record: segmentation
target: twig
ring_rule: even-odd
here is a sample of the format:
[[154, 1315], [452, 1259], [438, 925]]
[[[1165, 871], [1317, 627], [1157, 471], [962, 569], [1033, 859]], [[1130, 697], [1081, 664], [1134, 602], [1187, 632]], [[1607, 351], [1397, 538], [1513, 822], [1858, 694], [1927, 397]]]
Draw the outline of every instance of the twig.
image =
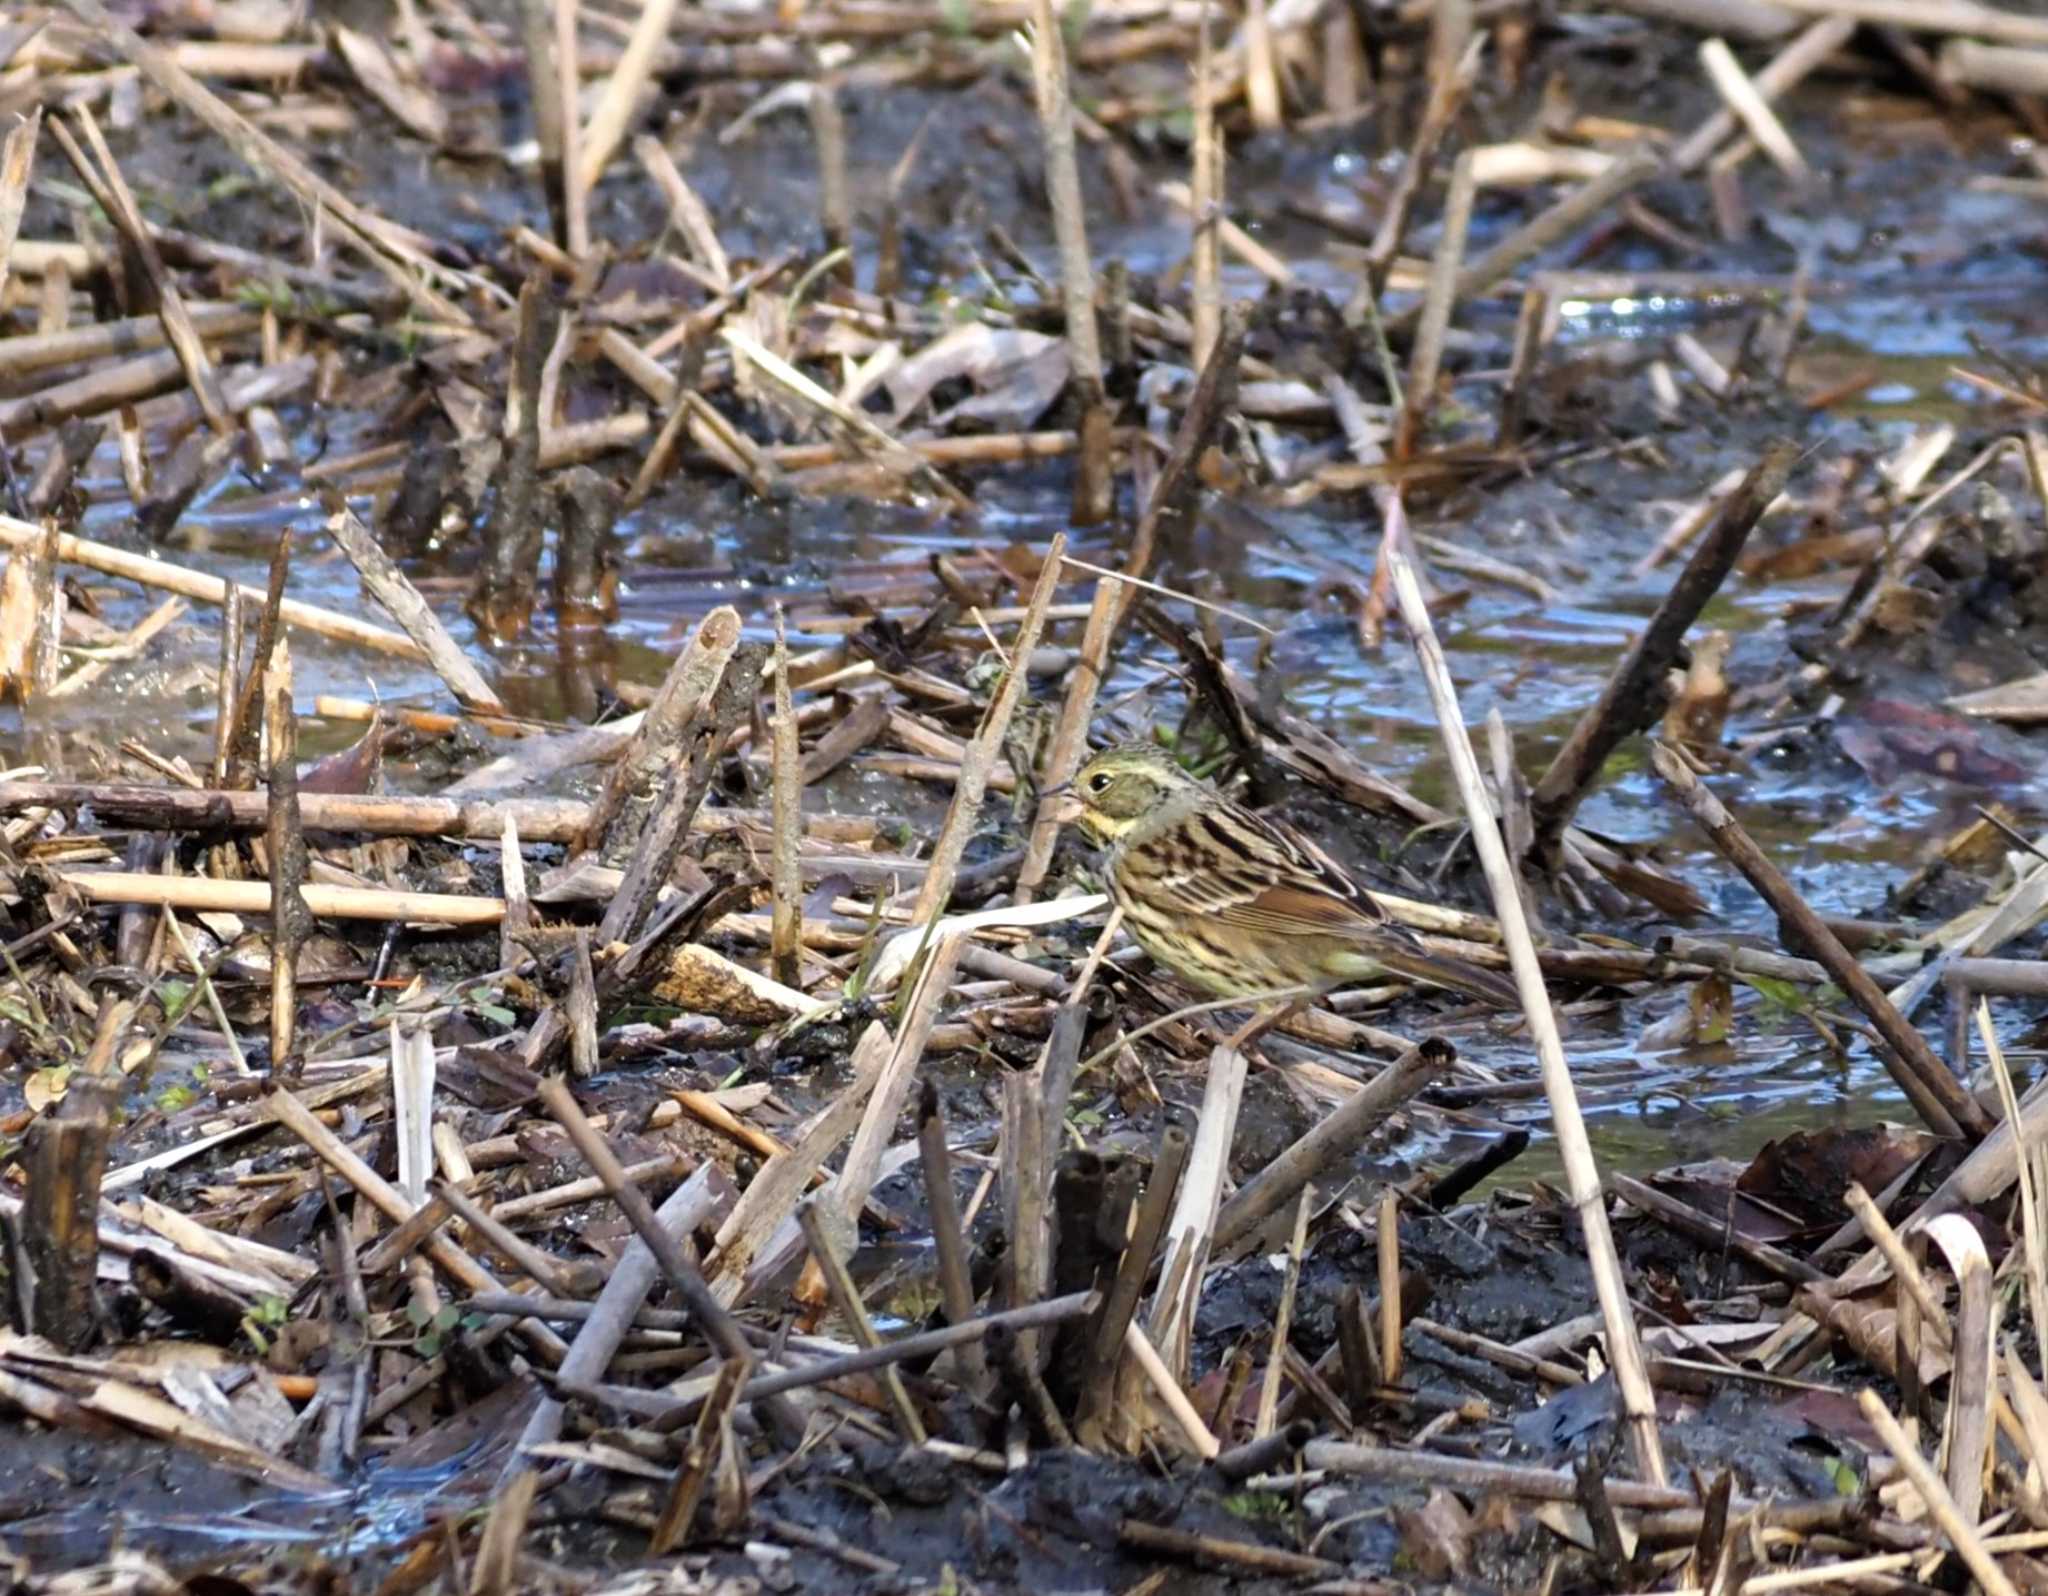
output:
[[1652, 765], [1684, 804], [1714, 846], [1759, 892], [1800, 947], [1811, 953], [1870, 1020], [1887, 1045], [1879, 1050], [1880, 1060], [1936, 1135], [1982, 1137], [1992, 1129], [1992, 1120], [1877, 985], [1712, 792], [1703, 785], [1678, 753], [1659, 743], [1652, 747]]
[[1649, 623], [1614, 667], [1598, 699], [1584, 712], [1530, 795], [1537, 854], [1548, 859], [1554, 852], [1579, 803], [1614, 749], [1627, 737], [1655, 722], [1662, 710], [1665, 678], [1691, 625], [1731, 571], [1751, 531], [1782, 490], [1799, 450], [1789, 442], [1772, 445], [1742, 483], [1720, 504], [1714, 522]]
[[1448, 668], [1413, 569], [1397, 544], [1387, 550], [1399, 606], [1425, 676], [1471, 832], [1488, 884], [1541, 1068], [1573, 1208], [1580, 1221], [1609, 1342], [1610, 1357], [1639, 1472], [1647, 1482], [1661, 1482], [1665, 1476], [1653, 1391], [1649, 1386], [1624, 1279], [1607, 1220], [1604, 1196], [1562, 1043], [1500, 833], [1461, 714]]
[[1316, 1179], [1336, 1161], [1349, 1155], [1375, 1126], [1447, 1070], [1456, 1059], [1456, 1048], [1441, 1038], [1431, 1037], [1416, 1045], [1389, 1064], [1237, 1191], [1218, 1213], [1213, 1244], [1219, 1251], [1231, 1248], [1289, 1200], [1306, 1182]]
[[1858, 1405], [1920, 1495], [1929, 1512], [1988, 1596], [2019, 1596], [2015, 1587], [1986, 1549], [1974, 1525], [1964, 1517], [1953, 1497], [1876, 1393], [1866, 1388], [1858, 1394]]
[[[846, 1321], [858, 1345], [870, 1351], [884, 1345], [865, 1309], [859, 1290], [825, 1227], [824, 1219], [814, 1200], [799, 1206], [798, 1219], [813, 1258], [817, 1263], [841, 1317]], [[921, 1445], [926, 1437], [924, 1427], [894, 1365], [884, 1365], [880, 1377], [900, 1434], [908, 1445]]]

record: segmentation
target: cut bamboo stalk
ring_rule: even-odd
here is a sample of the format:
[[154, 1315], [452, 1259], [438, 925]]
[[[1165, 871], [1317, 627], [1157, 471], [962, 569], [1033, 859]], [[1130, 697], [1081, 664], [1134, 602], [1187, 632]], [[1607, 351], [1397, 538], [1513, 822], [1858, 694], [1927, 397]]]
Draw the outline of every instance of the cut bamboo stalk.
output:
[[1515, 878], [1462, 716], [1448, 667], [1412, 566], [1396, 540], [1389, 540], [1387, 555], [1402, 619], [1408, 628], [1430, 692], [1447, 753], [1488, 885], [1541, 1068], [1572, 1204], [1581, 1224], [1609, 1346], [1618, 1393], [1638, 1470], [1645, 1482], [1663, 1484], [1665, 1473], [1655, 1405], [1619, 1259], [1608, 1224], [1605, 1199], [1560, 1034], [1515, 885]]

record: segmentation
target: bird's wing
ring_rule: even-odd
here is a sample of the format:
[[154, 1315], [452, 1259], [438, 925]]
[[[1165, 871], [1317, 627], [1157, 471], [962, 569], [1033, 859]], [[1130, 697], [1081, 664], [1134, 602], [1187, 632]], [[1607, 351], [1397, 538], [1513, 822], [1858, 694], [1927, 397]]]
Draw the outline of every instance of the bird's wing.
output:
[[1210, 917], [1227, 926], [1268, 934], [1382, 938], [1393, 932], [1387, 913], [1320, 849], [1247, 810], [1229, 805], [1209, 807], [1190, 814], [1171, 830], [1136, 849], [1128, 863], [1142, 871], [1155, 897], [1168, 898], [1185, 913]]

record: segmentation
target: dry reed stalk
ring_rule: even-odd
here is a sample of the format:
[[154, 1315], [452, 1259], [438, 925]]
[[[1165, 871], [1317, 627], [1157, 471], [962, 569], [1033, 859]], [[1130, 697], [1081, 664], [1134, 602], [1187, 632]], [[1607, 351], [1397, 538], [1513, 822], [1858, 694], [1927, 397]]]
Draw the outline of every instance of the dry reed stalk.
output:
[[667, 202], [671, 221], [691, 246], [722, 292], [734, 287], [730, 263], [718, 237], [708, 208], [682, 175], [665, 148], [653, 136], [644, 135], [634, 140], [634, 153]]
[[1400, 252], [1412, 208], [1431, 172], [1439, 146], [1465, 104], [1475, 82], [1484, 40], [1474, 38], [1458, 59], [1455, 71], [1431, 78], [1429, 97], [1414, 141], [1367, 253], [1372, 268], [1360, 285], [1360, 296], [1376, 305], [1382, 279]]
[[1032, 72], [1043, 147], [1046, 184], [1060, 260], [1061, 295], [1069, 365], [1083, 437], [1095, 446], [1085, 454], [1075, 487], [1075, 520], [1087, 526], [1107, 518], [1111, 507], [1112, 488], [1108, 455], [1110, 429], [1091, 260], [1087, 239], [1085, 199], [1079, 173], [1069, 73], [1060, 9], [1049, 0], [1030, 0]]
[[1225, 152], [1215, 110], [1208, 0], [1203, 0], [1195, 78], [1188, 209], [1192, 223], [1191, 258], [1192, 287], [1190, 357], [1197, 372], [1207, 367], [1220, 336], [1223, 299], [1221, 284], [1220, 230], [1225, 194]]
[[775, 979], [793, 987], [800, 985], [801, 968], [800, 949], [802, 907], [800, 859], [802, 774], [797, 720], [793, 709], [784, 618], [778, 606], [775, 619], [774, 708], [772, 725], [771, 796], [773, 835], [771, 854], [772, 958]]
[[1217, 1215], [1214, 1246], [1227, 1250], [1255, 1230], [1303, 1186], [1355, 1150], [1375, 1126], [1447, 1070], [1457, 1057], [1453, 1046], [1439, 1038], [1429, 1038], [1409, 1048], [1238, 1189]]
[[1983, 44], [1964, 38], [1950, 38], [1943, 47], [1937, 62], [1940, 75], [1946, 82], [1999, 92], [2035, 96], [2048, 94], [2048, 51]]
[[[813, 1261], [817, 1265], [832, 1296], [834, 1306], [850, 1328], [857, 1345], [865, 1350], [875, 1350], [884, 1345], [867, 1313], [858, 1288], [829, 1232], [826, 1219], [814, 1199], [801, 1205], [796, 1213]], [[879, 1374], [898, 1430], [906, 1444], [918, 1447], [926, 1438], [924, 1427], [893, 1363], [882, 1367]]]
[[1307, 1228], [1316, 1193], [1313, 1184], [1305, 1184], [1300, 1191], [1285, 1267], [1282, 1290], [1273, 1325], [1272, 1343], [1256, 1409], [1252, 1440], [1262, 1440], [1274, 1434], [1282, 1376], [1290, 1343], [1295, 1300], [1307, 1241]]
[[1953, 1497], [1876, 1393], [1866, 1388], [1858, 1394], [1858, 1404], [1866, 1420], [1873, 1426], [1923, 1500], [1931, 1516], [1988, 1596], [2018, 1596], [2017, 1590], [1987, 1550], [1973, 1523], [1964, 1516]]
[[1754, 140], [1789, 179], [1802, 186], [1811, 180], [1811, 170], [1783, 125], [1723, 40], [1716, 38], [1702, 42], [1699, 52], [1702, 65], [1713, 87]]
[[1945, 1444], [1948, 1490], [1963, 1518], [1974, 1527], [1981, 1515], [1987, 1450], [1991, 1442], [1996, 1321], [1992, 1268], [1981, 1236], [1965, 1216], [1950, 1214], [1933, 1219], [1924, 1229], [1928, 1240], [1940, 1248], [1958, 1285]]
[[[173, 563], [131, 553], [108, 545], [64, 534], [57, 541], [58, 554], [64, 561], [208, 604], [221, 605], [229, 586], [224, 580]], [[425, 663], [425, 654], [407, 637], [344, 614], [294, 600], [283, 601], [282, 617], [295, 627], [332, 640], [357, 644], [378, 652]], [[35, 548], [44, 536], [41, 526], [0, 515], [0, 546], [21, 551]], [[250, 586], [237, 587], [245, 600], [262, 600], [263, 594]]]
[[9, 271], [9, 262], [18, 234], [33, 166], [35, 145], [41, 124], [41, 110], [38, 106], [11, 128], [0, 143], [0, 293], [4, 293]]
[[335, 494], [326, 526], [367, 588], [418, 647], [460, 705], [467, 709], [499, 713], [506, 707], [427, 602], [347, 504]]
[[1717, 506], [1710, 535], [1704, 538], [1646, 626], [1617, 660], [1598, 698], [1583, 713], [1537, 783], [1531, 798], [1535, 849], [1540, 857], [1552, 858], [1575, 812], [1606, 760], [1626, 738], [1654, 724], [1663, 711], [1666, 678], [1693, 623], [1725, 582], [1752, 531], [1781, 493], [1800, 451], [1789, 443], [1773, 444], [1743, 481]]
[[1648, 1482], [1661, 1484], [1665, 1475], [1655, 1407], [1622, 1271], [1609, 1226], [1599, 1172], [1590, 1146], [1560, 1034], [1515, 885], [1515, 879], [1457, 701], [1456, 691], [1414, 571], [1401, 547], [1391, 541], [1387, 551], [1396, 598], [1427, 682], [1447, 753], [1494, 904], [1539, 1061], [1573, 1208], [1580, 1221], [1608, 1340], [1618, 1393], [1639, 1474]]
[[[1833, 15], [1808, 26], [1749, 81], [1757, 97], [1767, 105], [1784, 94], [1848, 43], [1858, 27], [1852, 19]], [[1706, 118], [1696, 130], [1671, 150], [1666, 163], [1673, 172], [1688, 173], [1706, 161], [1739, 126], [1735, 112], [1725, 107]]]
[[1192, 1451], [1205, 1461], [1214, 1460], [1221, 1452], [1221, 1444], [1189, 1400], [1173, 1371], [1137, 1323], [1129, 1320], [1124, 1328], [1124, 1346], [1135, 1366], [1151, 1385]]
[[1880, 1060], [1936, 1135], [1983, 1137], [1993, 1128], [1988, 1115], [1881, 990], [1860, 963], [1841, 944], [1714, 794], [1704, 787], [1680, 756], [1660, 742], [1652, 747], [1652, 765], [1683, 802], [1723, 857], [1744, 875], [1873, 1024], [1886, 1045], [1878, 1050]]
[[1792, 13], [1851, 19], [1862, 23], [1901, 28], [1909, 31], [1965, 35], [2010, 44], [2048, 46], [2048, 19], [1969, 0], [1770, 0], [1774, 4]]
[[81, 105], [72, 113], [93, 152], [90, 162], [72, 141], [59, 120], [49, 126], [75, 168], [93, 190], [112, 221], [119, 227], [155, 298], [155, 309], [205, 418], [217, 435], [231, 435], [236, 429], [224, 401], [217, 376], [174, 279], [170, 276], [152, 235], [89, 107]]
[[[266, 915], [272, 911], [271, 885], [266, 881], [224, 881], [120, 871], [79, 870], [59, 872], [60, 879], [90, 901], [120, 904], [148, 904], [180, 909]], [[504, 912], [503, 899], [366, 888], [340, 887], [309, 882], [300, 891], [315, 918], [363, 919], [449, 925], [497, 924]]]
[[[625, 50], [607, 79], [600, 98], [580, 132], [575, 168], [581, 190], [586, 194], [597, 186], [633, 119], [636, 103], [655, 67], [677, 5], [677, 0], [644, 0]], [[574, 6], [563, 7], [573, 18]], [[569, 253], [580, 256], [582, 252], [572, 248]]]
[[1434, 406], [1445, 342], [1456, 301], [1460, 270], [1476, 192], [1472, 156], [1468, 151], [1455, 161], [1441, 218], [1441, 230], [1417, 324], [1400, 421], [1392, 451], [1397, 460], [1409, 459], [1417, 448]]
[[293, 711], [289, 651], [281, 646], [265, 676], [269, 762], [267, 791], [269, 811], [266, 839], [270, 875], [271, 973], [270, 1061], [272, 1070], [293, 1074], [301, 1063], [296, 1047], [298, 961], [302, 948], [314, 932], [313, 917], [302, 893], [309, 866], [309, 856], [298, 802], [296, 717]]
[[840, 256], [834, 272], [846, 286], [854, 286], [852, 211], [845, 126], [835, 83], [828, 77], [812, 83], [806, 100], [817, 158], [819, 223], [827, 252]]
[[911, 914], [915, 924], [928, 924], [943, 912], [950, 898], [966, 845], [978, 820], [980, 807], [1014, 713], [1028, 685], [1027, 663], [1039, 643], [1047, 614], [1059, 581], [1067, 539], [1062, 532], [1051, 540], [1026, 612], [1010, 651], [1011, 662], [963, 755], [951, 803], [931, 854], [929, 866]]
[[1202, 1290], [1224, 1183], [1228, 1174], [1229, 1155], [1247, 1072], [1246, 1056], [1237, 1048], [1220, 1044], [1209, 1056], [1203, 1100], [1181, 1187], [1168, 1228], [1158, 1284], [1147, 1317], [1151, 1343], [1164, 1346], [1169, 1368], [1184, 1366]]

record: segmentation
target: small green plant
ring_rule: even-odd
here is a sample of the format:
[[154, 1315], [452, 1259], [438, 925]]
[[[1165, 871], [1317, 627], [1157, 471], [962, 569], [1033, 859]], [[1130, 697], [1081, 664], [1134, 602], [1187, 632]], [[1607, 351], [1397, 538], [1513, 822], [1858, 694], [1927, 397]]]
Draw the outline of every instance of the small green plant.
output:
[[289, 1300], [285, 1296], [272, 1294], [262, 1297], [244, 1314], [241, 1323], [242, 1332], [261, 1355], [269, 1352], [275, 1332], [288, 1322], [290, 1314]]

